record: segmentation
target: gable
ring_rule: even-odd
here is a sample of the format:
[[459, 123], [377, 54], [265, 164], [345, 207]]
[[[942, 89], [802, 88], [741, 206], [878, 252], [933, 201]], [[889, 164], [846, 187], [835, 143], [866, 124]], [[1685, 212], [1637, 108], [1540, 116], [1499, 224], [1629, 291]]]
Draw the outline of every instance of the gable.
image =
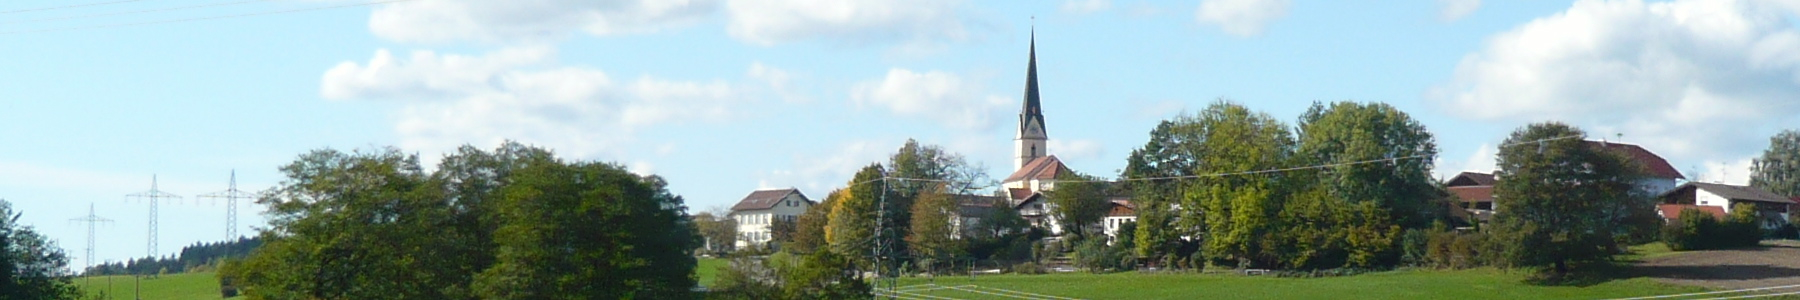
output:
[[1490, 186], [1494, 185], [1496, 180], [1494, 175], [1485, 173], [1467, 172], [1462, 172], [1445, 183], [1446, 187], [1473, 186]]
[[1030, 180], [1034, 179], [1039, 180], [1053, 180], [1067, 168], [1056, 156], [1052, 155], [1034, 159], [1006, 178], [1003, 182], [1013, 182]]

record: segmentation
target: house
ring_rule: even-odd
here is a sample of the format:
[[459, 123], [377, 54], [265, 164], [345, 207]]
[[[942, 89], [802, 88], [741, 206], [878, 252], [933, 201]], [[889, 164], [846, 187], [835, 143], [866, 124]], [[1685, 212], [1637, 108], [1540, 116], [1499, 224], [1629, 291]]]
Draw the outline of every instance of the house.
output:
[[959, 238], [973, 235], [985, 217], [990, 216], [994, 209], [1004, 209], [1008, 201], [1005, 197], [993, 196], [965, 195], [955, 195], [958, 203], [957, 216], [951, 219], [952, 232], [959, 233], [952, 238]]
[[1018, 211], [1019, 215], [1029, 223], [1032, 227], [1044, 229], [1052, 236], [1060, 236], [1062, 232], [1059, 220], [1052, 212], [1055, 208], [1055, 205], [1049, 202], [1045, 194], [1038, 192], [1029, 192], [1024, 195], [1022, 199], [1018, 199], [1014, 201], [1013, 208]]
[[[1696, 182], [1688, 182], [1658, 196], [1663, 205], [1685, 205], [1701, 207], [1715, 207], [1727, 214], [1731, 213], [1739, 203], [1753, 205], [1765, 229], [1774, 229], [1786, 225], [1791, 212], [1790, 208], [1796, 203], [1793, 199], [1775, 194], [1755, 187]], [[1664, 212], [1660, 212], [1665, 219], [1672, 219]]]
[[1657, 210], [1658, 216], [1663, 219], [1665, 223], [1669, 223], [1680, 222], [1679, 217], [1682, 212], [1689, 209], [1694, 209], [1711, 215], [1716, 219], [1723, 219], [1727, 217], [1726, 211], [1721, 206], [1705, 206], [1682, 204], [1657, 204]]
[[1634, 183], [1641, 191], [1648, 195], [1656, 195], [1664, 193], [1675, 188], [1677, 182], [1687, 179], [1665, 159], [1658, 155], [1638, 145], [1608, 142], [1604, 141], [1584, 141], [1588, 146], [1593, 148], [1611, 151], [1624, 156], [1628, 163], [1635, 164], [1645, 175]]
[[730, 215], [737, 223], [738, 240], [733, 244], [740, 249], [755, 246], [764, 246], [775, 236], [771, 226], [778, 222], [793, 222], [810, 207], [816, 204], [795, 188], [786, 189], [758, 190], [752, 192], [732, 207]]
[[1470, 223], [1486, 222], [1491, 220], [1494, 210], [1494, 202], [1493, 189], [1497, 179], [1492, 174], [1472, 172], [1463, 172], [1445, 182], [1446, 189], [1458, 201], [1454, 203], [1460, 205], [1459, 210], [1453, 210], [1453, 214], [1459, 211], [1467, 213], [1456, 213]]
[[1121, 226], [1127, 223], [1135, 223], [1137, 219], [1135, 208], [1132, 204], [1129, 199], [1121, 198], [1109, 199], [1110, 207], [1106, 216], [1103, 220], [1103, 232], [1108, 238], [1109, 244], [1116, 241], [1122, 235], [1126, 238], [1130, 238], [1133, 233], [1129, 232], [1120, 232]]

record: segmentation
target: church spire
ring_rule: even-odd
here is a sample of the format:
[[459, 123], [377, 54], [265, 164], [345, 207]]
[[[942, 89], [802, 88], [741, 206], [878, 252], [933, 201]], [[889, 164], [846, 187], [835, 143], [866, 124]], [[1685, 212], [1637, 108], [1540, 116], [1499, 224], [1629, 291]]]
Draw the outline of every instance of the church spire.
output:
[[1036, 67], [1035, 50], [1035, 29], [1033, 29], [1031, 35], [1028, 58], [1028, 67], [1024, 95], [1023, 104], [1020, 117], [1020, 128], [1021, 134], [1025, 133], [1030, 122], [1033, 118], [1038, 121], [1038, 126], [1041, 127], [1043, 118], [1041, 109]]
[[1033, 28], [1030, 47], [1027, 75], [1023, 103], [1019, 118], [1018, 131], [1015, 140], [1015, 155], [1014, 166], [1015, 170], [1023, 168], [1026, 164], [1039, 158], [1047, 156], [1047, 132], [1045, 128], [1045, 122], [1040, 105], [1040, 97], [1037, 79], [1035, 48], [1035, 32]]

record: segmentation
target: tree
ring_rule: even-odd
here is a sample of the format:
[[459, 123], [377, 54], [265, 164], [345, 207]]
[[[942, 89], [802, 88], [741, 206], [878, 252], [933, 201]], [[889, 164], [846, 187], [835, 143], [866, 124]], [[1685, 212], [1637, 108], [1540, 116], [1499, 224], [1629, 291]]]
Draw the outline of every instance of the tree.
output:
[[1124, 181], [1132, 194], [1132, 200], [1138, 214], [1138, 222], [1145, 226], [1137, 226], [1134, 235], [1137, 255], [1150, 258], [1154, 261], [1162, 261], [1155, 258], [1173, 254], [1185, 244], [1192, 244], [1183, 236], [1192, 237], [1199, 236], [1204, 230], [1204, 221], [1180, 219], [1174, 207], [1186, 198], [1187, 181], [1172, 178], [1194, 175], [1197, 168], [1197, 157], [1204, 153], [1200, 143], [1205, 140], [1201, 135], [1205, 132], [1196, 117], [1186, 115], [1160, 122], [1150, 133], [1150, 139], [1143, 147], [1133, 150], [1121, 175], [1124, 178], [1171, 178], [1164, 179]]
[[817, 205], [810, 206], [804, 213], [797, 218], [794, 237], [791, 242], [783, 247], [784, 250], [797, 253], [809, 253], [827, 247], [827, 225], [831, 211], [848, 194], [843, 190], [834, 190], [822, 201]]
[[[1437, 195], [1431, 173], [1437, 153], [1434, 137], [1419, 121], [1385, 103], [1358, 103], [1345, 101], [1324, 105], [1316, 102], [1302, 118], [1296, 157], [1300, 165], [1333, 165], [1316, 172], [1316, 177], [1302, 175], [1302, 182], [1321, 184], [1331, 197], [1356, 203], [1371, 202], [1391, 214], [1388, 218], [1407, 228], [1424, 228], [1436, 219], [1433, 200]], [[1380, 163], [1350, 163], [1389, 159]]]
[[420, 167], [416, 156], [406, 155], [391, 147], [369, 152], [346, 153], [328, 149], [312, 151], [280, 169], [288, 178], [258, 203], [269, 207], [270, 228], [262, 234], [266, 244], [245, 260], [246, 274], [240, 274], [246, 295], [254, 299], [356, 299], [379, 298], [410, 299], [472, 299], [466, 288], [474, 267], [462, 261], [467, 233], [452, 225], [459, 219], [442, 187], [448, 184], [430, 179]]
[[1202, 250], [1210, 259], [1236, 262], [1242, 267], [1273, 265], [1278, 258], [1267, 251], [1276, 222], [1276, 212], [1281, 211], [1284, 197], [1280, 174], [1259, 171], [1282, 168], [1293, 152], [1293, 140], [1287, 126], [1266, 114], [1254, 112], [1236, 103], [1218, 101], [1193, 116], [1201, 140], [1195, 148], [1202, 149], [1194, 159], [1197, 174], [1231, 174], [1196, 178], [1188, 188], [1180, 207], [1198, 207], [1198, 211], [1183, 209], [1177, 217], [1179, 226], [1190, 228], [1205, 228]]
[[1512, 246], [1506, 255], [1512, 265], [1526, 267], [1550, 267], [1557, 275], [1568, 274], [1571, 264], [1603, 260], [1618, 252], [1619, 224], [1630, 215], [1622, 212], [1638, 202], [1647, 201], [1632, 195], [1636, 189], [1633, 184], [1639, 175], [1619, 153], [1589, 146], [1582, 140], [1586, 133], [1560, 122], [1532, 124], [1514, 131], [1499, 150], [1497, 177], [1506, 178], [1495, 185], [1496, 205], [1495, 237], [1503, 244]]
[[1106, 215], [1109, 210], [1108, 194], [1109, 184], [1096, 177], [1071, 172], [1059, 173], [1054, 190], [1047, 192], [1048, 201], [1052, 208], [1050, 213], [1057, 219], [1065, 234], [1071, 234], [1087, 238], [1090, 230], [1095, 228]]
[[67, 267], [69, 259], [65, 253], [51, 241], [31, 227], [17, 223], [23, 214], [12, 210], [10, 202], [0, 198], [0, 299], [12, 300], [65, 299], [77, 299], [80, 295], [68, 276], [62, 271]]
[[952, 222], [960, 216], [961, 205], [955, 196], [945, 193], [940, 189], [920, 194], [912, 209], [913, 219], [909, 233], [906, 238], [907, 244], [917, 258], [927, 258], [939, 261], [960, 256], [964, 253], [964, 242], [956, 228], [952, 227]]
[[1286, 174], [1285, 185], [1294, 192], [1278, 215], [1277, 250], [1284, 266], [1300, 268], [1370, 267], [1395, 263], [1399, 257], [1398, 236], [1403, 228], [1423, 228], [1437, 218], [1439, 207], [1433, 204], [1438, 193], [1430, 174], [1436, 153], [1432, 136], [1418, 121], [1384, 103], [1335, 102], [1328, 106], [1317, 102], [1300, 118], [1300, 133], [1293, 165], [1321, 165], [1330, 167], [1293, 171]]
[[[878, 239], [894, 239], [892, 230], [876, 231], [894, 223], [879, 211], [889, 209], [881, 205], [895, 206], [889, 201], [883, 201], [886, 193], [883, 167], [878, 164], [871, 164], [855, 174], [850, 182], [844, 197], [832, 207], [827, 227], [828, 231], [827, 240], [831, 250], [842, 256], [858, 258], [858, 262], [869, 262], [865, 259], [874, 253], [874, 246]], [[879, 224], [878, 218], [882, 221], [891, 224]]]
[[722, 206], [693, 215], [693, 222], [704, 241], [704, 247], [714, 252], [727, 252], [732, 250], [737, 239], [736, 222]]
[[495, 265], [477, 275], [475, 288], [485, 298], [514, 299], [687, 298], [696, 282], [692, 272], [697, 262], [691, 253], [701, 242], [688, 220], [682, 198], [667, 191], [666, 184], [659, 177], [634, 175], [615, 163], [554, 163], [530, 166], [513, 175], [511, 184], [502, 189], [504, 203], [500, 205], [501, 225], [494, 235], [499, 248]]
[[1751, 168], [1750, 185], [1788, 197], [1800, 197], [1800, 130], [1786, 130], [1770, 138], [1770, 145], [1761, 156], [1753, 160]]

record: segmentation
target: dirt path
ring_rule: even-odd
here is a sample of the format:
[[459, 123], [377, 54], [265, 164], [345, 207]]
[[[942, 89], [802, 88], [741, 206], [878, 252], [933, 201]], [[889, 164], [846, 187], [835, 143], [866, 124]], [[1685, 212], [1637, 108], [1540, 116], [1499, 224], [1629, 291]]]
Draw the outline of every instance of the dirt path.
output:
[[1696, 251], [1649, 259], [1637, 265], [1637, 272], [1642, 276], [1654, 278], [1667, 283], [1729, 289], [1736, 289], [1788, 285], [1800, 285], [1800, 244], [1783, 243], [1764, 247], [1744, 249]]

